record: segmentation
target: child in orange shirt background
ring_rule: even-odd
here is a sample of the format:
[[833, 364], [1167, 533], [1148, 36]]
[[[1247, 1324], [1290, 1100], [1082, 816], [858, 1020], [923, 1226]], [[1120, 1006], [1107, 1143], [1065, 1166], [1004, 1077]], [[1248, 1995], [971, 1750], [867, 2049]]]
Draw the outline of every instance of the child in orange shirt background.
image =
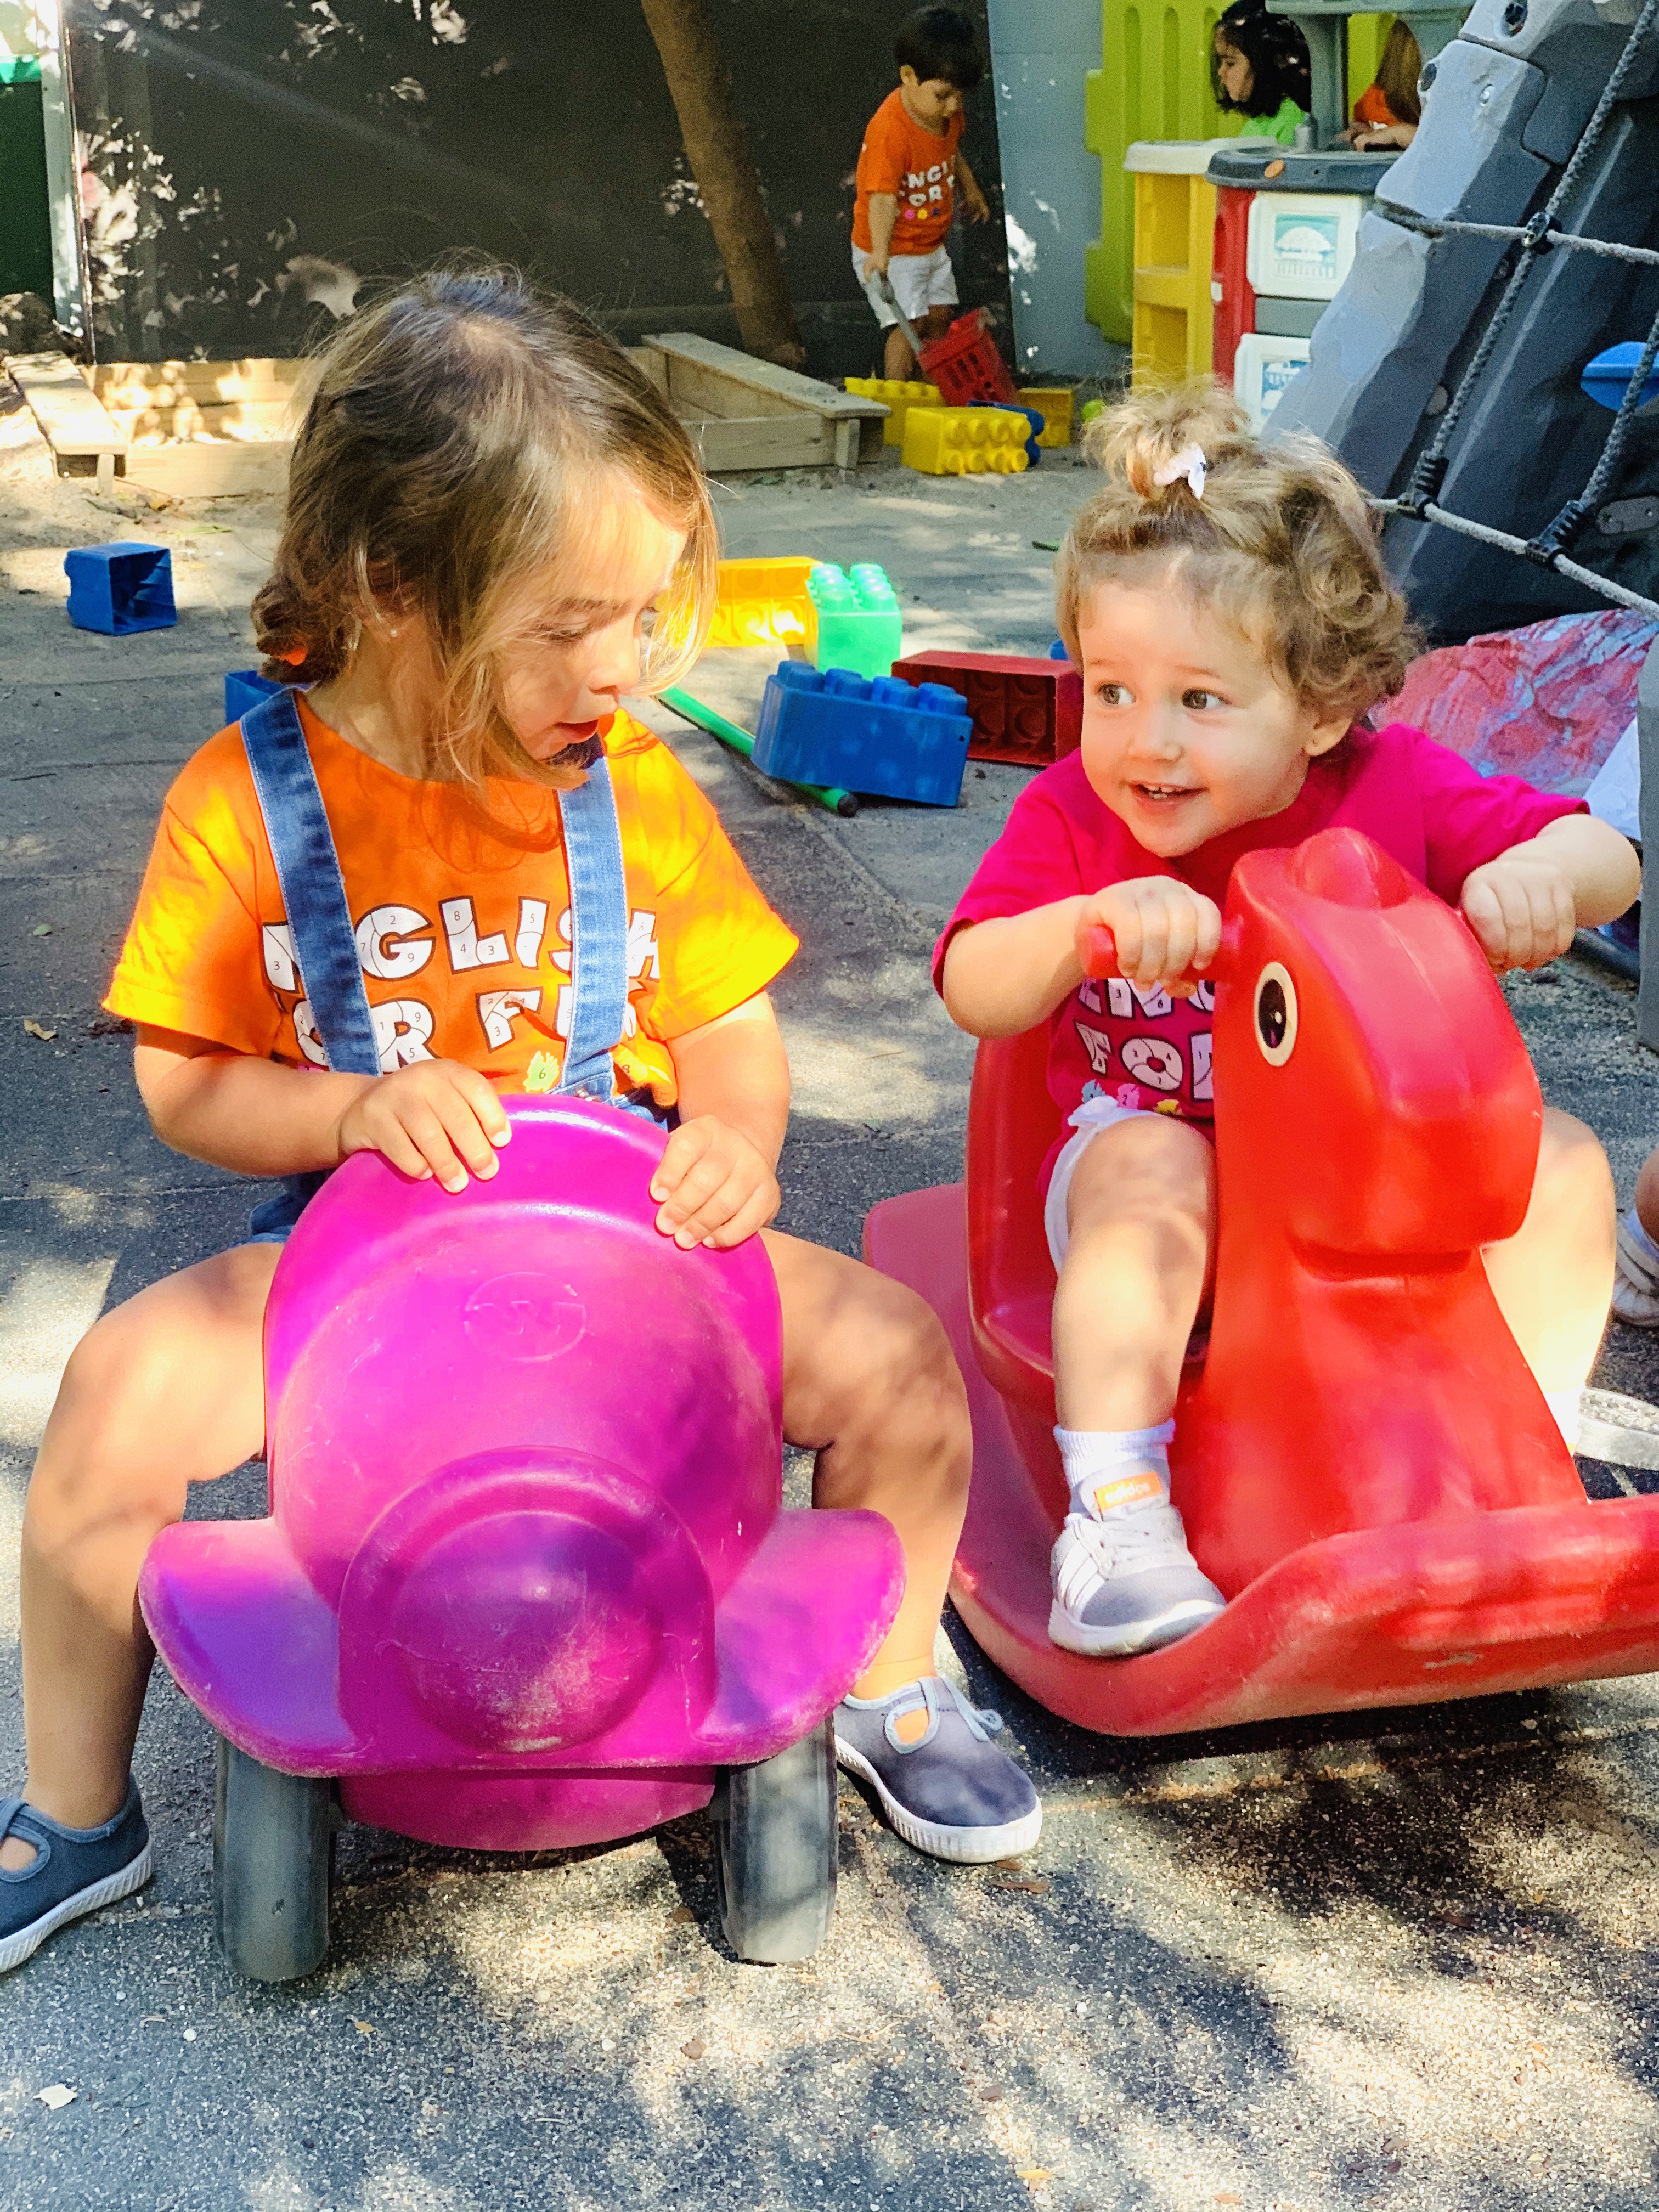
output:
[[852, 240], [854, 268], [885, 336], [883, 375], [901, 381], [916, 374], [915, 357], [878, 285], [886, 276], [906, 316], [926, 340], [944, 336], [959, 299], [947, 244], [958, 188], [969, 222], [988, 221], [989, 205], [960, 149], [966, 95], [978, 85], [984, 70], [971, 21], [956, 9], [928, 5], [908, 18], [894, 43], [901, 81], [867, 125], [859, 156]]

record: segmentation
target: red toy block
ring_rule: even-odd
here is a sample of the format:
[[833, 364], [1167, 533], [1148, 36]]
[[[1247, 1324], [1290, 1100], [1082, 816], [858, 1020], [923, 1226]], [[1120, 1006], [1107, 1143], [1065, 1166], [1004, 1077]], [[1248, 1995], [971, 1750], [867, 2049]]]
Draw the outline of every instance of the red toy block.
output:
[[914, 654], [894, 663], [892, 674], [911, 683], [945, 685], [963, 696], [975, 723], [968, 757], [1031, 766], [1046, 765], [1076, 750], [1079, 743], [1083, 700], [1081, 673], [1071, 664], [1042, 657], [942, 651]]

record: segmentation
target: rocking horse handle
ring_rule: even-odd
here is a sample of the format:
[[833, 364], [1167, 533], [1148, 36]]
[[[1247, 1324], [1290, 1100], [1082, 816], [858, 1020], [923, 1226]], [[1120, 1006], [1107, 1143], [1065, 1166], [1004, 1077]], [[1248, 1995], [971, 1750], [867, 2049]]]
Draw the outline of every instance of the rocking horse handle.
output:
[[[1096, 921], [1079, 932], [1078, 948], [1086, 976], [1097, 980], [1117, 976], [1120, 973], [1115, 936], [1108, 926]], [[1230, 922], [1224, 927], [1222, 944], [1208, 966], [1201, 971], [1188, 970], [1180, 979], [1170, 979], [1185, 988], [1176, 994], [1185, 996], [1202, 981], [1219, 984], [1230, 980], [1237, 956], [1237, 925]]]

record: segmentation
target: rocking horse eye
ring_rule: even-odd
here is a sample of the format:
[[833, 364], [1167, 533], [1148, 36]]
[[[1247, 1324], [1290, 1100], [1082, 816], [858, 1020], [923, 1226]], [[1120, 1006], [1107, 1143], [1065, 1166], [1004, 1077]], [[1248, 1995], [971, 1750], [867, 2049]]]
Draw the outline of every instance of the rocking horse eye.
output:
[[1256, 1038], [1264, 1058], [1273, 1066], [1282, 1066], [1291, 1056], [1297, 1034], [1297, 1004], [1294, 983], [1286, 969], [1277, 961], [1266, 963], [1256, 981], [1254, 1005]]

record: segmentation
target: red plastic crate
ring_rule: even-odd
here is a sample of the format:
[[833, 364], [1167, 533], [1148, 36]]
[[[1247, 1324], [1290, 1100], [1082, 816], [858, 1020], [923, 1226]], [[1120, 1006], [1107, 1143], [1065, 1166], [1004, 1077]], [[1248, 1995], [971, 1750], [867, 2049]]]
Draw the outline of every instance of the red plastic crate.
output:
[[1231, 382], [1239, 338], [1255, 328], [1255, 296], [1247, 274], [1248, 225], [1253, 194], [1248, 190], [1223, 185], [1217, 189], [1217, 214], [1213, 235], [1212, 293], [1213, 307], [1212, 368], [1217, 378]]
[[910, 655], [893, 664], [893, 675], [910, 683], [946, 685], [963, 696], [974, 724], [968, 757], [1030, 766], [1046, 765], [1076, 750], [1079, 743], [1083, 702], [1081, 673], [1069, 663], [1038, 657], [939, 651]]
[[948, 406], [1016, 402], [1016, 391], [1011, 374], [985, 325], [984, 310], [975, 309], [953, 321], [944, 337], [921, 347], [921, 365], [923, 374], [938, 386], [944, 404]]

